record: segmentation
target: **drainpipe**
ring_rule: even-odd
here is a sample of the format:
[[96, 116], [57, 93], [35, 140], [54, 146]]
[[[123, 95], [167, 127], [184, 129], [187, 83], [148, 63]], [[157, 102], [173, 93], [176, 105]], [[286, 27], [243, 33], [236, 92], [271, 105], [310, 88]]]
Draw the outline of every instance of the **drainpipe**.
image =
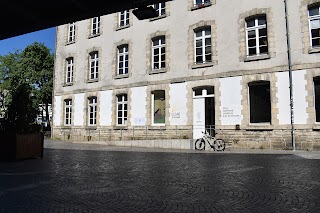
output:
[[284, 0], [285, 12], [286, 30], [287, 48], [288, 65], [289, 71], [289, 80], [290, 98], [290, 106], [291, 124], [291, 141], [293, 149], [294, 152], [296, 150], [295, 141], [295, 137], [294, 130], [295, 132], [294, 125], [294, 116], [293, 97], [293, 93], [292, 74], [292, 67], [291, 54], [291, 50], [289, 34], [288, 11], [287, 13], [287, 0]]

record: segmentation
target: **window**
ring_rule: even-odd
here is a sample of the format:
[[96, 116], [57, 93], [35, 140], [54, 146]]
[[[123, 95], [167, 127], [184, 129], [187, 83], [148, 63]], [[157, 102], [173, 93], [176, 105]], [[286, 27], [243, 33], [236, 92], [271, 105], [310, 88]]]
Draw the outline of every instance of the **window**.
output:
[[309, 7], [308, 12], [309, 18], [310, 36], [311, 46], [314, 47], [319, 47], [320, 45], [320, 20], [319, 5], [317, 5], [315, 6]]
[[320, 77], [316, 77], [315, 79], [314, 77], [314, 94], [315, 108], [315, 112], [316, 122], [320, 122]]
[[123, 45], [118, 47], [118, 62], [117, 75], [123, 75], [128, 74], [128, 56], [129, 58], [128, 51], [128, 45]]
[[155, 7], [156, 12], [158, 15], [159, 16], [165, 15], [166, 14], [166, 10], [165, 6], [166, 8], [166, 3], [164, 2], [156, 4], [153, 5], [154, 9]]
[[152, 39], [152, 64], [153, 69], [160, 69], [165, 68], [166, 64], [165, 63], [166, 54], [165, 37], [163, 36], [161, 37], [159, 37]]
[[267, 28], [266, 16], [265, 15], [263, 16], [259, 16], [252, 18], [246, 19], [246, 35], [247, 51], [247, 55], [250, 56], [256, 55], [267, 54], [268, 52]]
[[206, 27], [195, 31], [195, 62], [196, 64], [212, 62], [211, 40], [211, 29], [210, 27]]
[[95, 17], [93, 18], [92, 19], [92, 24], [91, 35], [96, 35], [100, 34], [100, 17]]
[[249, 83], [249, 91], [250, 113], [250, 123], [271, 123], [271, 110], [270, 89], [270, 82], [266, 81], [258, 81], [260, 82], [255, 82]]
[[91, 53], [90, 54], [90, 67], [89, 80], [97, 80], [98, 78], [98, 63], [99, 61], [98, 52], [93, 52]]
[[124, 10], [126, 11], [121, 11], [119, 14], [119, 27], [121, 27], [128, 26], [129, 24], [129, 10]]
[[152, 124], [155, 125], [164, 125], [165, 123], [165, 104], [166, 106], [165, 99], [165, 91], [163, 90], [157, 90], [159, 91], [154, 91], [152, 94]]
[[69, 84], [73, 82], [73, 59], [72, 57], [67, 59], [66, 60], [66, 83]]
[[68, 38], [67, 42], [70, 43], [75, 41], [75, 22], [71, 22], [73, 23], [69, 23], [68, 30]]
[[117, 125], [127, 125], [127, 119], [128, 109], [127, 98], [127, 94], [122, 94], [117, 96]]
[[205, 5], [206, 4], [210, 3], [210, 0], [194, 0], [194, 6], [196, 7], [200, 7]]
[[94, 126], [96, 125], [97, 111], [97, 97], [89, 97], [88, 100], [88, 126]]
[[65, 102], [65, 126], [71, 126], [72, 106], [72, 100], [70, 99], [66, 99]]

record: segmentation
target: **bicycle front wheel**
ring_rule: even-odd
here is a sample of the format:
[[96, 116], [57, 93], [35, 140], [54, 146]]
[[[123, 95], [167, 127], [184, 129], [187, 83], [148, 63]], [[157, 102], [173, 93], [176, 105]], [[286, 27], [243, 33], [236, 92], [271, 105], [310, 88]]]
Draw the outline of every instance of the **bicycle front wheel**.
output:
[[215, 150], [220, 151], [224, 151], [225, 149], [225, 141], [222, 139], [216, 139], [215, 141], [214, 148], [215, 146]]
[[205, 149], [205, 142], [203, 138], [200, 138], [196, 140], [195, 143], [195, 149], [197, 150], [201, 150], [201, 151]]

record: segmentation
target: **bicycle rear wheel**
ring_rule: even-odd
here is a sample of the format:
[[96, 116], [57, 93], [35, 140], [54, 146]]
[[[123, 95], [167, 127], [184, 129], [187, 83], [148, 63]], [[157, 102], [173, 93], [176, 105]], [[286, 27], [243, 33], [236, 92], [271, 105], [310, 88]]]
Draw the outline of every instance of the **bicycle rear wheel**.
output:
[[216, 139], [214, 145], [216, 151], [224, 151], [225, 149], [225, 141], [222, 139]]
[[205, 149], [205, 142], [203, 138], [200, 138], [196, 140], [195, 143], [195, 149], [197, 150], [201, 150], [201, 151]]

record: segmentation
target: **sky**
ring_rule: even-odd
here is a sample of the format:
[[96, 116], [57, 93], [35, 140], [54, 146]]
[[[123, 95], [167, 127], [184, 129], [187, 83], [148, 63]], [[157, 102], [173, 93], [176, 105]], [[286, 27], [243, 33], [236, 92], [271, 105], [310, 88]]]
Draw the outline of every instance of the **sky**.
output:
[[17, 50], [21, 50], [21, 51], [27, 46], [35, 42], [42, 43], [50, 49], [53, 54], [55, 50], [55, 41], [56, 31], [55, 27], [54, 27], [46, 29], [14, 37], [8, 39], [0, 40], [0, 55], [6, 55], [9, 53], [13, 53]]

